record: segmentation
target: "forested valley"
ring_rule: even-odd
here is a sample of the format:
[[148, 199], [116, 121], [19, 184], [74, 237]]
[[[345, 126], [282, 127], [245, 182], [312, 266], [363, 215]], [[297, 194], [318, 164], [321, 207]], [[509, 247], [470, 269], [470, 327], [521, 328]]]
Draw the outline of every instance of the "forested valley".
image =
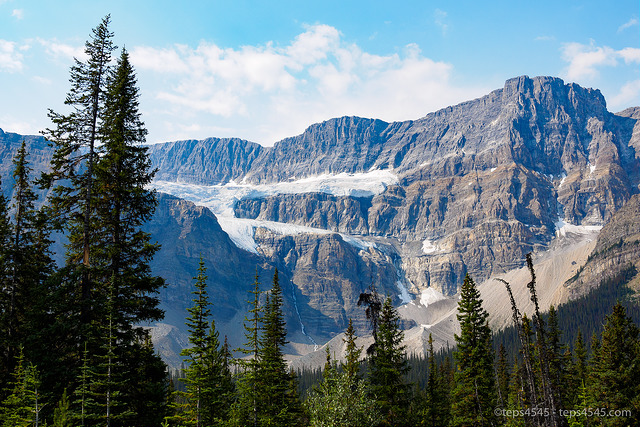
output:
[[[153, 347], [148, 330], [140, 325], [163, 319], [158, 296], [165, 280], [152, 274], [149, 263], [159, 248], [141, 228], [154, 212], [157, 197], [147, 187], [154, 175], [144, 144], [146, 132], [139, 109], [137, 80], [126, 49], [116, 52], [108, 15], [94, 30], [85, 47], [86, 61], [77, 60], [71, 71], [71, 87], [64, 102], [69, 113], [48, 112], [53, 126], [43, 132], [55, 150], [49, 171], [37, 177], [31, 176], [27, 148], [23, 142], [13, 161], [14, 191], [10, 201], [0, 194], [0, 420], [1, 426], [198, 426], [597, 426], [640, 425], [640, 312], [626, 284], [638, 273], [631, 266], [587, 296], [541, 314], [537, 301], [535, 268], [527, 257], [531, 280], [528, 286], [536, 311], [530, 315], [520, 312], [512, 297], [513, 327], [493, 335], [477, 287], [468, 274], [462, 284], [457, 314], [461, 329], [449, 351], [434, 352], [431, 336], [426, 358], [414, 358], [404, 350], [400, 318], [390, 299], [372, 288], [360, 295], [359, 304], [370, 322], [374, 344], [359, 349], [351, 322], [345, 333], [346, 357], [327, 354], [323, 370], [290, 371], [283, 350], [288, 340], [277, 268], [265, 283], [256, 270], [249, 294], [244, 324], [245, 346], [231, 349], [213, 321], [217, 302], [207, 294], [207, 272], [202, 260], [193, 282], [193, 303], [187, 319], [190, 346], [183, 350], [184, 369], [170, 372]], [[63, 266], [52, 261], [53, 233], [64, 233], [68, 242]], [[39, 202], [38, 191], [48, 196]]]

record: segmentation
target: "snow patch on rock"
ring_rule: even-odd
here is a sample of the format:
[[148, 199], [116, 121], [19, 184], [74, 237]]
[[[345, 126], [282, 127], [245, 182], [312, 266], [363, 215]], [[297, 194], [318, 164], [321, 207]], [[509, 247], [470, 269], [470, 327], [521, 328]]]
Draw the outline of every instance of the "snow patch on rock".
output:
[[557, 237], [565, 237], [569, 234], [589, 234], [599, 232], [602, 228], [602, 226], [592, 226], [574, 225], [566, 222], [561, 217], [555, 224]]
[[431, 254], [436, 253], [440, 250], [439, 249], [431, 240], [427, 239], [426, 238], [423, 242], [422, 248], [422, 252], [426, 254]]
[[412, 302], [412, 298], [408, 291], [408, 290], [401, 280], [398, 280], [396, 283], [397, 288], [399, 289], [400, 293], [398, 296], [401, 300], [403, 304], [407, 304], [411, 302]]
[[432, 287], [430, 287], [422, 291], [420, 299], [420, 303], [425, 307], [427, 307], [432, 304], [438, 301], [446, 299], [444, 295]]
[[[258, 254], [258, 244], [254, 241], [255, 228], [263, 227], [282, 235], [294, 235], [303, 233], [320, 234], [329, 234], [333, 232], [327, 230], [286, 223], [235, 218], [234, 206], [238, 200], [260, 198], [282, 194], [324, 193], [336, 196], [369, 197], [382, 193], [387, 186], [398, 183], [398, 176], [390, 170], [370, 170], [369, 172], [355, 173], [325, 174], [283, 182], [257, 185], [249, 184], [244, 180], [239, 183], [232, 181], [223, 185], [198, 185], [178, 182], [157, 180], [150, 183], [150, 188], [193, 202], [197, 205], [209, 208], [216, 216], [221, 227], [238, 247]], [[343, 240], [361, 250], [375, 247], [375, 244], [352, 236], [341, 234]]]

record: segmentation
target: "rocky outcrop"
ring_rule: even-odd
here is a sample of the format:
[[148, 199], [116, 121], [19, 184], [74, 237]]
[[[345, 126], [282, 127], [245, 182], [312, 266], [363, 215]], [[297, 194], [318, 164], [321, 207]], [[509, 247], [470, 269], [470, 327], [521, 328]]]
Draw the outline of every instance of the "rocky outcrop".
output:
[[[161, 248], [152, 261], [151, 266], [154, 273], [164, 278], [168, 286], [162, 291], [161, 298], [163, 306], [170, 312], [180, 312], [179, 317], [192, 305], [193, 277], [197, 276], [197, 270], [200, 257], [204, 260], [209, 278], [208, 289], [216, 306], [215, 317], [217, 321], [226, 322], [233, 318], [239, 310], [243, 310], [247, 287], [239, 293], [239, 283], [249, 285], [252, 280], [251, 272], [258, 268], [263, 269], [268, 267], [256, 256], [238, 248], [221, 228], [214, 214], [208, 209], [166, 194], [158, 193], [158, 209], [145, 227], [145, 231], [150, 232], [153, 239], [161, 244]], [[179, 325], [184, 323], [183, 317]]]
[[584, 295], [603, 281], [614, 277], [624, 269], [632, 265], [640, 271], [640, 259], [638, 255], [640, 247], [640, 195], [636, 194], [619, 210], [603, 228], [599, 234], [596, 244], [587, 261], [565, 285], [569, 291], [572, 298]]
[[[398, 273], [391, 257], [374, 247], [360, 248], [344, 241], [339, 234], [316, 235], [310, 234], [289, 235], [285, 236], [276, 234], [266, 229], [257, 229], [254, 237], [264, 250], [266, 258], [284, 272], [284, 278], [294, 286], [284, 293], [295, 292], [296, 305], [295, 310], [301, 316], [297, 320], [303, 324], [307, 333], [321, 342], [345, 329], [351, 317], [354, 322], [354, 327], [361, 333], [368, 330], [368, 322], [365, 317], [363, 308], [357, 306], [358, 296], [373, 284], [381, 295], [387, 294], [394, 297], [400, 292], [397, 287]], [[289, 301], [295, 301], [292, 295]]]
[[234, 205], [235, 217], [257, 219], [303, 225], [342, 233], [360, 235], [369, 234], [368, 219], [368, 212], [371, 205], [371, 198], [339, 197], [321, 193], [308, 193], [304, 194], [288, 194], [265, 198], [240, 200]]
[[[13, 160], [22, 142], [25, 141], [26, 148], [28, 155], [27, 160], [31, 169], [30, 176], [32, 180], [39, 177], [41, 172], [49, 170], [49, 162], [53, 153], [53, 149], [48, 144], [45, 138], [41, 136], [27, 135], [21, 135], [4, 131], [0, 128], [0, 177], [2, 181], [2, 192], [6, 198], [10, 198], [12, 194], [14, 185], [13, 172], [14, 167]], [[43, 197], [44, 193], [36, 191]]]
[[153, 165], [158, 171], [155, 178], [161, 180], [166, 180], [206, 185], [224, 183], [244, 177], [250, 169], [252, 164], [264, 149], [258, 144], [235, 138], [227, 139], [209, 138], [201, 141], [191, 140], [174, 142], [149, 146], [150, 159]]
[[386, 140], [385, 130], [390, 126], [381, 120], [366, 119], [355, 117], [342, 117], [311, 126], [301, 135], [278, 142], [272, 147], [263, 151], [246, 176], [247, 180], [254, 182], [276, 182], [290, 180], [293, 176], [298, 178], [326, 173], [357, 172], [367, 171], [373, 166], [381, 154]]

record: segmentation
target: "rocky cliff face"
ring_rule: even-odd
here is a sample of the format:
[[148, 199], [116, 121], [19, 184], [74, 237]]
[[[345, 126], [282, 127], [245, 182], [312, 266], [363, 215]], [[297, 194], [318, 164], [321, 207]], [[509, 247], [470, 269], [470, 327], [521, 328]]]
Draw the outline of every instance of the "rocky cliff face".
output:
[[311, 126], [301, 135], [278, 142], [272, 148], [264, 150], [252, 166], [246, 177], [250, 182], [275, 182], [284, 181], [294, 177], [300, 177], [318, 175], [323, 173], [360, 172], [369, 170], [382, 154], [387, 137], [385, 133], [390, 124], [379, 120], [364, 119], [355, 117], [342, 117]]
[[[546, 250], [562, 224], [602, 226], [640, 189], [640, 142], [639, 109], [630, 109], [617, 115], [607, 112], [605, 99], [599, 91], [565, 83], [558, 78], [521, 76], [507, 81], [503, 87], [483, 97], [441, 110], [414, 121], [387, 123], [377, 120], [343, 117], [312, 126], [302, 135], [281, 141], [259, 153], [241, 179], [260, 185], [322, 174], [359, 173], [382, 169], [392, 170], [398, 177], [398, 185], [390, 185], [381, 193], [361, 198], [305, 192], [240, 198], [234, 205], [235, 217], [300, 225], [358, 236], [371, 241], [387, 240], [406, 286], [416, 295], [431, 286], [448, 295], [456, 293], [463, 276], [468, 272], [480, 280], [522, 265], [526, 252]], [[265, 251], [276, 250], [281, 241], [264, 242]]]
[[[240, 249], [231, 241], [209, 209], [169, 195], [158, 193], [158, 209], [145, 228], [163, 246], [151, 263], [153, 272], [166, 280], [168, 286], [161, 293], [162, 306], [166, 312], [165, 324], [173, 325], [177, 330], [163, 326], [153, 333], [167, 341], [167, 361], [172, 357], [169, 349], [180, 334], [185, 334], [184, 319], [187, 314], [186, 309], [192, 305], [193, 278], [197, 275], [198, 262], [201, 256], [207, 268], [209, 297], [215, 306], [215, 323], [223, 335], [228, 335], [230, 345], [235, 348], [245, 345], [242, 324], [248, 306], [246, 302], [256, 273], [260, 275], [261, 289], [269, 289], [274, 267], [279, 269], [281, 285], [284, 291], [284, 307], [290, 334], [298, 341], [308, 345], [318, 342], [323, 343], [347, 326], [349, 318], [353, 318], [357, 330], [364, 334], [368, 328], [364, 312], [357, 304], [358, 295], [373, 284], [383, 293], [398, 294], [396, 282], [398, 277], [392, 258], [374, 247], [359, 247], [347, 242], [338, 234], [315, 235], [311, 234], [283, 235], [261, 228], [256, 230], [254, 238], [264, 250], [258, 255]], [[173, 340], [161, 333], [172, 330]]]
[[149, 149], [150, 158], [154, 166], [159, 169], [155, 179], [185, 182], [207, 185], [229, 182], [245, 176], [254, 161], [263, 151], [263, 147], [257, 144], [235, 138], [227, 139], [210, 138], [202, 141], [191, 140], [152, 145]]
[[53, 151], [48, 145], [44, 137], [31, 135], [26, 136], [4, 131], [0, 128], [0, 177], [2, 181], [2, 192], [7, 198], [11, 197], [13, 191], [14, 181], [12, 174], [14, 169], [13, 160], [23, 140], [25, 141], [27, 151], [29, 155], [27, 159], [32, 170], [30, 176], [32, 180], [40, 176], [40, 173], [47, 170]]
[[598, 285], [603, 280], [611, 279], [624, 269], [632, 265], [640, 271], [640, 259], [638, 255], [640, 248], [640, 195], [636, 194], [630, 198], [628, 202], [614, 214], [610, 221], [604, 226], [598, 236], [596, 244], [587, 261], [565, 285], [569, 292], [570, 297], [575, 297], [583, 295]]

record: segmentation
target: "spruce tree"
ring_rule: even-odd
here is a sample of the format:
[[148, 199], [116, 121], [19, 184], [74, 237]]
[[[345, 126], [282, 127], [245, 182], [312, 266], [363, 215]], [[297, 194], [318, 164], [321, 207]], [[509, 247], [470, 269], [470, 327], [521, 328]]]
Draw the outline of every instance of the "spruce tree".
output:
[[215, 323], [212, 319], [210, 325], [202, 360], [203, 364], [203, 377], [205, 386], [203, 389], [202, 395], [203, 399], [202, 412], [202, 418], [204, 425], [209, 426], [223, 425], [228, 419], [230, 406], [233, 401], [234, 387], [228, 362], [229, 357], [227, 348], [220, 343], [219, 334], [215, 327]]
[[282, 290], [280, 286], [277, 268], [274, 273], [271, 289], [268, 294], [265, 305], [263, 323], [263, 334], [261, 342], [260, 372], [259, 376], [263, 386], [263, 393], [261, 401], [262, 407], [262, 425], [294, 426], [301, 423], [301, 406], [297, 394], [297, 388], [294, 374], [290, 371], [284, 358], [283, 349], [287, 342], [286, 338], [287, 334], [283, 311], [283, 301]]
[[405, 381], [405, 377], [410, 368], [408, 364], [405, 352], [405, 348], [402, 344], [403, 334], [399, 324], [400, 318], [392, 304], [391, 298], [387, 296], [381, 307], [374, 349], [369, 359], [369, 380], [371, 396], [375, 399], [382, 413], [383, 425], [398, 426], [409, 425], [408, 411], [411, 398], [409, 385]]
[[187, 309], [189, 316], [186, 320], [189, 333], [189, 342], [192, 346], [182, 350], [181, 355], [187, 357], [187, 366], [184, 370], [185, 376], [182, 380], [186, 386], [186, 391], [179, 393], [184, 403], [178, 410], [178, 420], [181, 424], [188, 425], [202, 426], [204, 399], [207, 389], [212, 385], [206, 383], [205, 372], [205, 363], [204, 359], [207, 345], [207, 327], [211, 313], [210, 311], [208, 295], [206, 288], [206, 268], [204, 264], [204, 260], [200, 258], [198, 270], [198, 275], [193, 279], [196, 280], [193, 300], [194, 306]]
[[57, 406], [54, 411], [53, 422], [53, 427], [71, 427], [71, 415], [70, 404], [66, 387], [63, 392], [62, 396]]
[[151, 170], [146, 147], [141, 145], [145, 140], [146, 130], [140, 119], [138, 108], [139, 93], [135, 76], [127, 51], [123, 49], [116, 66], [115, 72], [109, 75], [102, 125], [99, 134], [103, 144], [101, 148], [102, 154], [95, 168], [96, 216], [101, 226], [95, 231], [98, 238], [96, 248], [96, 278], [114, 288], [115, 295], [114, 306], [118, 332], [128, 334], [121, 338], [131, 342], [135, 336], [144, 339], [146, 332], [141, 328], [133, 328], [133, 324], [161, 319], [164, 313], [158, 308], [159, 300], [157, 295], [164, 282], [161, 278], [152, 275], [149, 264], [160, 245], [151, 242], [150, 234], [142, 231], [141, 227], [153, 216], [157, 202], [155, 193], [146, 188], [151, 181], [155, 172]]
[[9, 244], [11, 236], [11, 227], [8, 209], [8, 202], [2, 190], [2, 183], [0, 179], [0, 332], [0, 364], [0, 378], [5, 378], [9, 375], [10, 369], [10, 364], [7, 355], [10, 344], [7, 338], [8, 319], [7, 315], [8, 313], [9, 297], [10, 257]]
[[499, 407], [506, 408], [508, 401], [509, 379], [509, 367], [506, 350], [503, 344], [501, 343], [498, 353], [498, 359], [496, 369], [496, 373], [498, 400]]
[[70, 88], [64, 103], [73, 109], [69, 114], [61, 114], [49, 109], [49, 117], [56, 127], [43, 132], [55, 149], [50, 165], [51, 171], [42, 175], [40, 183], [43, 188], [52, 190], [49, 195], [50, 219], [57, 229], [66, 231], [69, 242], [66, 257], [65, 274], [68, 285], [67, 293], [76, 297], [72, 307], [77, 307], [79, 324], [77, 325], [80, 343], [86, 340], [86, 330], [91, 324], [94, 305], [92, 299], [95, 294], [92, 274], [93, 260], [92, 248], [95, 248], [94, 233], [98, 225], [95, 219], [95, 167], [98, 157], [99, 130], [107, 93], [107, 77], [111, 68], [111, 54], [116, 48], [112, 42], [113, 34], [109, 29], [110, 19], [108, 14], [97, 27], [92, 30], [92, 35], [85, 45], [86, 63], [75, 58], [75, 64], [71, 69]]
[[122, 362], [117, 351], [117, 346], [121, 343], [117, 343], [116, 328], [114, 320], [114, 290], [110, 287], [106, 310], [106, 321], [101, 324], [101, 344], [95, 359], [95, 364], [92, 374], [90, 389], [95, 403], [93, 411], [92, 418], [109, 427], [117, 425], [128, 425], [129, 418], [132, 414], [127, 409], [124, 397], [126, 390], [124, 379], [126, 375]]
[[570, 360], [567, 372], [567, 383], [565, 388], [567, 393], [567, 399], [566, 404], [568, 408], [576, 408], [580, 404], [579, 391], [581, 387], [586, 385], [589, 380], [588, 377], [587, 353], [581, 331], [578, 331], [574, 344], [572, 359]]
[[355, 383], [359, 380], [360, 366], [360, 356], [362, 352], [362, 348], [358, 348], [356, 344], [356, 337], [354, 328], [352, 323], [352, 319], [350, 317], [347, 330], [345, 332], [345, 337], [343, 341], [346, 345], [345, 363], [343, 363], [342, 368], [350, 380]]
[[232, 407], [231, 422], [233, 426], [259, 426], [259, 408], [262, 391], [262, 383], [260, 378], [261, 350], [260, 338], [262, 331], [262, 308], [260, 304], [260, 297], [261, 293], [258, 273], [256, 268], [255, 278], [250, 293], [253, 297], [248, 301], [249, 309], [243, 324], [246, 343], [244, 347], [237, 350], [247, 357], [236, 360], [238, 365], [239, 373], [237, 377], [237, 399]]
[[[28, 155], [24, 140], [13, 159], [14, 170], [13, 175], [15, 183], [12, 202], [13, 220], [10, 224], [5, 214], [0, 222], [0, 233], [7, 233], [0, 237], [5, 240], [1, 257], [3, 285], [1, 324], [3, 364], [10, 370], [18, 348], [27, 345], [30, 350], [42, 335], [42, 329], [48, 325], [46, 320], [48, 316], [46, 303], [49, 295], [45, 285], [52, 268], [49, 250], [48, 230], [40, 212], [34, 206], [37, 197], [33, 191], [29, 176], [31, 171], [27, 159]], [[27, 352], [28, 359], [34, 360], [34, 352]], [[6, 205], [0, 209], [6, 211]]]
[[[527, 397], [527, 393], [523, 384], [523, 371], [516, 358], [512, 366], [506, 403], [505, 408], [511, 411], [510, 413], [514, 414], [517, 410], [519, 414], [521, 410], [524, 415], [524, 412], [528, 406]], [[525, 426], [525, 417], [515, 416], [509, 416], [497, 421], [505, 421], [505, 425], [511, 427], [518, 427]], [[532, 425], [531, 423], [526, 423], [527, 426]]]
[[9, 244], [8, 303], [6, 309], [7, 326], [5, 331], [7, 344], [5, 352], [6, 361], [9, 365], [16, 355], [16, 350], [21, 344], [22, 327], [25, 321], [24, 317], [32, 291], [34, 275], [33, 267], [31, 263], [35, 261], [36, 255], [33, 250], [35, 238], [34, 233], [35, 214], [34, 203], [37, 198], [32, 189], [29, 180], [29, 173], [31, 169], [26, 162], [27, 154], [24, 140], [13, 161], [14, 168], [13, 175], [15, 182], [13, 204], [14, 215]]
[[7, 396], [0, 405], [0, 425], [8, 427], [27, 427], [35, 424], [35, 419], [36, 415], [39, 411], [37, 401], [38, 390], [37, 377], [37, 372], [34, 366], [26, 361], [21, 347], [16, 354], [15, 366], [8, 384], [8, 389], [4, 391]]
[[610, 416], [603, 414], [597, 414], [600, 422], [605, 426], [615, 426], [640, 425], [640, 397], [640, 339], [640, 330], [626, 314], [624, 307], [619, 303], [613, 307], [613, 311], [606, 319], [599, 346], [595, 346], [592, 379], [590, 390], [597, 407], [612, 410], [631, 410], [631, 416]]
[[177, 416], [172, 418], [185, 425], [208, 426], [217, 425], [227, 420], [230, 405], [232, 401], [232, 392], [233, 386], [229, 369], [227, 349], [222, 346], [213, 320], [209, 323], [211, 313], [206, 284], [207, 277], [204, 261], [201, 257], [197, 274], [195, 278], [194, 306], [188, 309], [190, 316], [186, 319], [190, 334], [189, 339], [191, 347], [183, 350], [181, 355], [188, 357], [188, 364], [184, 371], [185, 377], [180, 379], [186, 384], [186, 391], [177, 393], [178, 397], [177, 406], [178, 412]]
[[335, 363], [331, 361], [328, 346], [327, 348], [327, 361], [323, 375], [323, 380], [312, 389], [305, 402], [310, 419], [310, 426], [315, 427], [343, 427], [376, 426], [382, 417], [375, 401], [369, 398], [365, 382], [349, 373], [345, 370], [339, 371]]
[[452, 393], [452, 426], [490, 426], [495, 423], [494, 412], [496, 405], [496, 395], [493, 364], [493, 357], [491, 331], [488, 324], [488, 313], [483, 309], [480, 294], [472, 278], [467, 274], [462, 285], [457, 318], [460, 323], [461, 333], [455, 335], [457, 347], [454, 353], [457, 366], [455, 373], [455, 387]]
[[428, 376], [427, 385], [425, 391], [426, 399], [423, 417], [423, 425], [431, 427], [436, 427], [446, 425], [447, 419], [445, 397], [443, 393], [442, 377], [439, 373], [435, 359], [432, 334], [430, 332], [428, 342], [427, 358], [428, 370]]
[[128, 377], [127, 382], [136, 386], [129, 389], [126, 396], [128, 409], [134, 414], [129, 418], [131, 425], [160, 426], [168, 413], [170, 392], [167, 366], [155, 350], [150, 337], [147, 337], [143, 343], [134, 347], [133, 357], [128, 358], [129, 363], [126, 370]]
[[[160, 246], [151, 242], [150, 234], [143, 231], [142, 227], [153, 215], [157, 203], [154, 192], [146, 188], [153, 178], [146, 147], [142, 146], [147, 132], [140, 118], [138, 107], [139, 94], [135, 75], [127, 51], [123, 49], [113, 72], [108, 75], [106, 97], [99, 134], [102, 143], [101, 155], [95, 166], [94, 192], [96, 196], [95, 215], [100, 225], [95, 230], [94, 265], [92, 271], [98, 288], [113, 290], [112, 308], [109, 320], [117, 345], [114, 350], [114, 356], [122, 368], [123, 388], [121, 394], [123, 400], [129, 400], [131, 395], [138, 395], [149, 386], [149, 379], [135, 374], [141, 369], [141, 363], [157, 364], [160, 359], [146, 354], [144, 348], [148, 342], [148, 331], [137, 325], [143, 322], [160, 320], [164, 314], [159, 308], [158, 293], [165, 281], [151, 274], [150, 262]], [[152, 403], [151, 396], [146, 397], [148, 406], [157, 406], [165, 401], [164, 396], [153, 395], [159, 400]], [[165, 376], [156, 378], [156, 388], [164, 388]], [[133, 413], [128, 419], [141, 422], [140, 415]]]
[[93, 373], [91, 368], [89, 351], [85, 342], [81, 360], [82, 362], [75, 382], [77, 385], [73, 393], [74, 399], [70, 402], [71, 410], [71, 416], [73, 424], [84, 427], [93, 424], [94, 420], [93, 411], [95, 404], [91, 391], [91, 386], [93, 377]]

